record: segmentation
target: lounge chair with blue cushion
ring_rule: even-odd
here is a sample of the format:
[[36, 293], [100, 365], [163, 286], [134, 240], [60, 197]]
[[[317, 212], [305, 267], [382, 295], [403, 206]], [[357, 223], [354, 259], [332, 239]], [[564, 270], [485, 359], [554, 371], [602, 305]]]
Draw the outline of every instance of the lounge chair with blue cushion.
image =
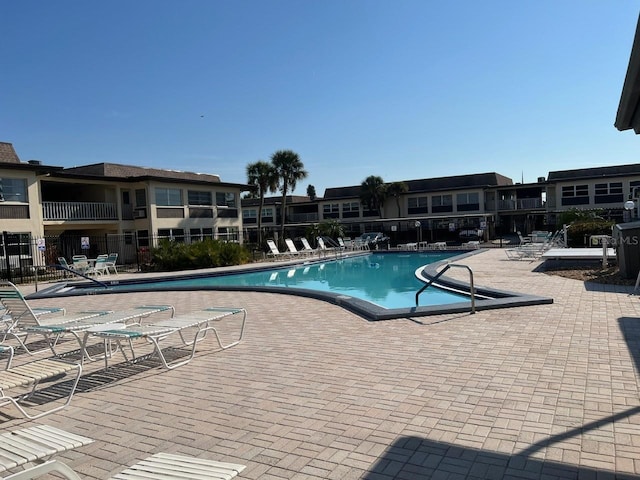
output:
[[91, 311], [71, 313], [67, 314], [66, 310], [61, 308], [58, 311], [64, 315], [47, 315], [43, 317], [43, 312], [54, 313], [47, 310], [38, 312], [37, 308], [33, 310], [19, 290], [13, 283], [5, 281], [0, 281], [0, 303], [5, 309], [0, 321], [0, 343], [4, 343], [8, 338], [12, 338], [18, 341], [20, 347], [30, 354], [33, 354], [26, 345], [27, 338], [29, 333], [25, 328], [29, 326], [40, 326], [50, 324], [55, 324], [68, 323], [102, 315], [110, 312], [110, 310], [98, 311]]

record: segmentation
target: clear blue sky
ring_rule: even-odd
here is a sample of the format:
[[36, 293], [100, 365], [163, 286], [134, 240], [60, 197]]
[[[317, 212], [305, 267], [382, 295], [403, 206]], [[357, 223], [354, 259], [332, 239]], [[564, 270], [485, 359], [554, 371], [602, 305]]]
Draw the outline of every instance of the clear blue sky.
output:
[[2, 35], [0, 42], [0, 141], [12, 142], [22, 160], [39, 159], [48, 165], [69, 166], [106, 162], [219, 174], [223, 181], [246, 183], [245, 165], [268, 158], [279, 148], [298, 152], [309, 174], [294, 193], [303, 194], [310, 183], [321, 196], [326, 187], [356, 185], [373, 173], [389, 181], [495, 171], [518, 181], [533, 182], [555, 170], [640, 162], [640, 138], [631, 131], [619, 132], [613, 126], [640, 8], [633, 0], [461, 0], [457, 1], [407, 0], [137, 0], [133, 1], [5, 0], [1, 5]]

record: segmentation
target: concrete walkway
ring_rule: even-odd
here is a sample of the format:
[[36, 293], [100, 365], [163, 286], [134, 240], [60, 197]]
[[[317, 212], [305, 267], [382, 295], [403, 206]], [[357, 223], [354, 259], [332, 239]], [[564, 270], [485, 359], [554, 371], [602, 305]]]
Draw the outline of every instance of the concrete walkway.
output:
[[[96, 443], [60, 456], [85, 478], [105, 479], [125, 466], [156, 452], [179, 453], [248, 465], [238, 479], [364, 479], [640, 478], [640, 298], [629, 295], [631, 288], [590, 284], [534, 271], [539, 262], [509, 261], [502, 250], [494, 249], [463, 259], [474, 271], [476, 285], [553, 297], [554, 304], [371, 323], [341, 308], [315, 300], [285, 295], [243, 292], [159, 292], [37, 300], [34, 305], [64, 305], [67, 309], [120, 308], [147, 303], [173, 303], [179, 313], [214, 305], [245, 306], [250, 314], [244, 342], [232, 349], [217, 352], [214, 341], [203, 343], [192, 363], [172, 371], [162, 370], [154, 358], [130, 365], [116, 355], [107, 371], [101, 362], [89, 363], [71, 407], [37, 421], [95, 438]], [[11, 417], [1, 420], [3, 431], [34, 423]], [[26, 355], [19, 355], [15, 362], [29, 361]], [[1, 412], [15, 414], [8, 406]]]

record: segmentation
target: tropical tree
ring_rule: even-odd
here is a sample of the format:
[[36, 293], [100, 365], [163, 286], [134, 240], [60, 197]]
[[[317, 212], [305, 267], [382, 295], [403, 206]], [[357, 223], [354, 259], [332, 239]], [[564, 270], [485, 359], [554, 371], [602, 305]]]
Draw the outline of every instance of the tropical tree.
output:
[[309, 184], [307, 188], [307, 195], [312, 201], [316, 199], [316, 191], [314, 185]]
[[361, 184], [360, 195], [361, 203], [373, 211], [377, 211], [379, 216], [382, 217], [382, 209], [386, 196], [386, 187], [383, 179], [379, 176], [371, 175], [364, 180]]
[[271, 155], [271, 163], [276, 173], [278, 181], [278, 187], [282, 193], [281, 214], [281, 227], [280, 242], [284, 237], [285, 216], [286, 208], [286, 197], [288, 192], [295, 190], [298, 181], [307, 177], [308, 173], [304, 170], [304, 166], [298, 154], [290, 150], [280, 150]]
[[395, 198], [398, 212], [398, 217], [401, 217], [400, 197], [404, 194], [408, 192], [408, 186], [403, 182], [393, 182], [386, 187], [386, 192], [388, 196]]
[[325, 235], [332, 238], [343, 237], [345, 236], [343, 225], [339, 221], [335, 219], [327, 219], [319, 224], [319, 230], [321, 235]]
[[258, 244], [262, 246], [262, 212], [264, 205], [264, 198], [267, 193], [276, 193], [278, 184], [278, 176], [272, 164], [264, 161], [259, 161], [247, 165], [246, 170], [249, 185], [253, 187], [252, 192], [255, 198], [259, 198], [260, 201], [258, 211], [257, 225], [258, 231]]

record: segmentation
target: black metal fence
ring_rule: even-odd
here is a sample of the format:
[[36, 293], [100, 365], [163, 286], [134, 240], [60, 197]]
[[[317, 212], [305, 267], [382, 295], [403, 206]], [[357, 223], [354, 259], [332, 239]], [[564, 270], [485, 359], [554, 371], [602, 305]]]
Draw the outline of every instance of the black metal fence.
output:
[[70, 274], [58, 268], [59, 263], [58, 258], [63, 257], [70, 261], [74, 255], [85, 255], [90, 258], [96, 258], [99, 254], [118, 253], [118, 267], [139, 270], [141, 264], [149, 261], [147, 247], [137, 247], [140, 243], [134, 234], [119, 235], [115, 234], [87, 236], [81, 235], [72, 235], [48, 236], [37, 238], [25, 233], [14, 233], [3, 231], [0, 240], [0, 279], [8, 280], [17, 283], [28, 283], [39, 280], [55, 280]]

